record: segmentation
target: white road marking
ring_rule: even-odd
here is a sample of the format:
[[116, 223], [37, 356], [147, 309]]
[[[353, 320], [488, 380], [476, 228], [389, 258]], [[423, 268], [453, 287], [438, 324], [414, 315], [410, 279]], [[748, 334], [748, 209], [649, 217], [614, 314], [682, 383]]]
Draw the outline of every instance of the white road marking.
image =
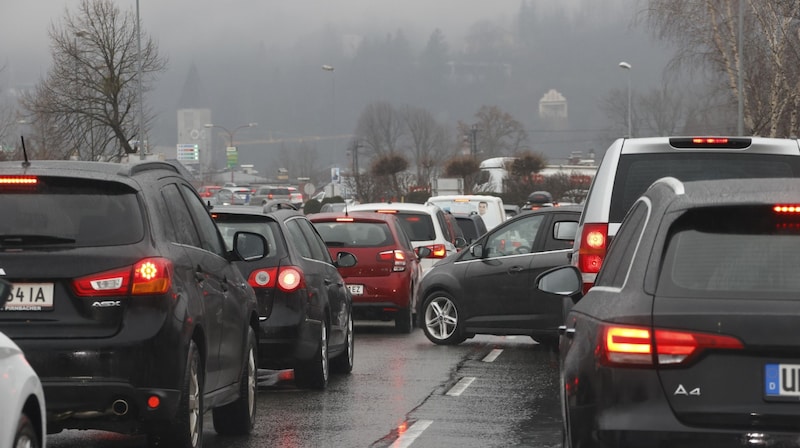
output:
[[504, 351], [501, 349], [493, 349], [486, 357], [482, 359], [482, 362], [492, 362]]
[[460, 396], [466, 389], [476, 378], [474, 377], [463, 377], [460, 381], [447, 392], [446, 395], [451, 396]]
[[419, 420], [413, 424], [403, 433], [399, 436], [397, 440], [392, 444], [392, 448], [406, 448], [410, 446], [422, 433], [426, 429], [434, 422], [430, 420]]

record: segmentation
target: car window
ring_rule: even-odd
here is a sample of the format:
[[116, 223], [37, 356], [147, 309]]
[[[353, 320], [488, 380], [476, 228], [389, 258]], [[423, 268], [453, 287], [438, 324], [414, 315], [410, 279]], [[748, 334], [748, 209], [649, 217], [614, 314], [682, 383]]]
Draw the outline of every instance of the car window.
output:
[[621, 222], [625, 214], [635, 201], [655, 181], [666, 176], [672, 176], [684, 182], [696, 180], [706, 180], [732, 178], [755, 178], [796, 177], [800, 176], [800, 159], [796, 156], [757, 154], [719, 153], [695, 153], [673, 152], [664, 154], [630, 154], [621, 156], [615, 178], [611, 201], [609, 221], [614, 222]]
[[649, 210], [649, 205], [643, 201], [639, 201], [631, 210], [609, 248], [608, 256], [604, 260], [595, 282], [596, 286], [606, 286], [620, 288], [624, 285], [642, 232], [646, 223]]
[[72, 178], [67, 180], [59, 178], [41, 178], [42, 190], [21, 192], [7, 189], [0, 190], [0, 207], [3, 211], [0, 220], [0, 233], [7, 235], [36, 235], [51, 236], [74, 239], [73, 247], [116, 245], [130, 244], [141, 240], [144, 235], [144, 224], [141, 209], [135, 192], [122, 184], [100, 181], [85, 181]]
[[677, 293], [686, 297], [750, 298], [767, 297], [782, 297], [794, 300], [800, 299], [800, 278], [797, 274], [797, 268], [800, 264], [800, 236], [797, 232], [797, 218], [774, 215], [770, 206], [744, 206], [740, 207], [714, 207], [689, 211], [677, 220], [670, 229], [664, 261], [659, 277], [657, 294], [662, 295]]
[[462, 232], [464, 237], [469, 241], [474, 241], [480, 236], [476, 225], [472, 219], [468, 217], [456, 217], [457, 224], [458, 224]]
[[293, 245], [304, 258], [313, 259], [312, 250], [308, 242], [304, 236], [303, 232], [297, 219], [293, 219], [286, 222], [287, 231], [290, 243], [289, 244]]
[[395, 215], [406, 232], [412, 241], [429, 241], [437, 239], [431, 215], [420, 212], [398, 211]]
[[194, 217], [199, 233], [202, 248], [217, 255], [224, 256], [225, 251], [216, 226], [209, 214], [207, 209], [200, 199], [188, 185], [181, 185], [186, 196], [186, 201]]
[[167, 184], [161, 191], [162, 196], [166, 204], [166, 209], [169, 215], [174, 231], [175, 242], [181, 244], [197, 247], [202, 247], [199, 234], [197, 232], [190, 213], [176, 184]]
[[310, 247], [313, 259], [324, 262], [331, 263], [332, 261], [326, 246], [324, 242], [308, 219], [302, 218], [295, 219], [302, 230], [304, 235], [308, 242]]
[[347, 223], [337, 222], [318, 222], [314, 224], [320, 234], [327, 245], [331, 247], [381, 247], [393, 244], [393, 237], [389, 228], [388, 224], [379, 222], [351, 222]]
[[531, 252], [533, 244], [538, 234], [541, 224], [544, 219], [544, 215], [531, 215], [523, 219], [513, 222], [490, 235], [486, 241], [485, 251], [488, 257], [497, 257], [521, 254]]

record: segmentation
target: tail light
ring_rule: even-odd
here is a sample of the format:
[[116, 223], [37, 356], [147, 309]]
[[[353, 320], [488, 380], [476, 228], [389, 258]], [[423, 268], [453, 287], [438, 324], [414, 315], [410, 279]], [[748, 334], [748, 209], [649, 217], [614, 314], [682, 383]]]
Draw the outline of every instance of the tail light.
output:
[[391, 261], [394, 263], [393, 270], [395, 272], [401, 272], [406, 270], [406, 263], [407, 265], [406, 257], [404, 252], [400, 250], [391, 250], [389, 251], [380, 252], [376, 258], [380, 261]]
[[431, 255], [427, 258], [446, 258], [447, 252], [445, 245], [441, 244], [433, 244], [435, 245], [426, 246], [431, 250]]
[[75, 294], [82, 297], [97, 297], [127, 295], [155, 295], [165, 293], [171, 289], [172, 263], [164, 258], [147, 258], [130, 267], [122, 268], [95, 274], [75, 279], [72, 284]]
[[577, 261], [577, 266], [583, 275], [584, 283], [584, 294], [593, 284], [597, 274], [599, 272], [607, 252], [608, 242], [608, 223], [588, 223], [584, 225], [581, 236]]
[[13, 175], [11, 176], [0, 176], [0, 188], [4, 191], [37, 191], [39, 184], [39, 180], [36, 176], [20, 175]]
[[686, 364], [705, 350], [720, 349], [743, 349], [743, 343], [734, 337], [716, 334], [674, 330], [658, 329], [652, 330], [646, 327], [607, 325], [602, 328], [601, 337], [597, 351], [600, 364], [611, 366], [631, 367], [640, 366], [647, 366], [651, 367], [657, 365], [665, 366]]
[[249, 285], [255, 289], [264, 288], [275, 288], [277, 286], [282, 292], [293, 292], [305, 286], [303, 273], [299, 267], [290, 266], [257, 269], [251, 272], [248, 278]]

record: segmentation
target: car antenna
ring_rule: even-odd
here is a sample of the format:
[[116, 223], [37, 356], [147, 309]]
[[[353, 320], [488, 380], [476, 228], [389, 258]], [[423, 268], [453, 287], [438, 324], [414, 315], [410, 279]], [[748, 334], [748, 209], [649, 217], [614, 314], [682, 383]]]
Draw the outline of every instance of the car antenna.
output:
[[21, 144], [23, 153], [24, 160], [22, 164], [23, 169], [24, 168], [28, 168], [30, 166], [30, 162], [29, 162], [26, 149], [24, 140], [24, 136], [20, 136], [21, 140]]

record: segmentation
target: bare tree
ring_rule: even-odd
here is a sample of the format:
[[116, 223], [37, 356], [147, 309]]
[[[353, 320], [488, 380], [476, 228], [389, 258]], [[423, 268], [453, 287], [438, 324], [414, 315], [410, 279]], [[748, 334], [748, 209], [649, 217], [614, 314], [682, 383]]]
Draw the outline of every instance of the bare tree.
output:
[[437, 122], [432, 113], [426, 109], [406, 105], [401, 112], [407, 129], [412, 158], [416, 168], [417, 185], [427, 185], [434, 168], [440, 165], [449, 155], [447, 149], [451, 147], [447, 130], [444, 126]]
[[476, 149], [482, 159], [505, 155], [512, 155], [527, 149], [527, 134], [522, 124], [512, 116], [496, 106], [489, 106], [483, 105], [475, 115], [477, 122], [473, 127], [462, 122], [458, 124], [459, 132], [463, 135], [470, 135], [476, 139]]
[[375, 102], [366, 106], [358, 121], [356, 133], [363, 147], [368, 148], [375, 156], [398, 152], [401, 139], [405, 131], [402, 115], [388, 102]]
[[268, 174], [276, 173], [278, 168], [283, 168], [287, 169], [290, 177], [304, 177], [311, 178], [317, 172], [319, 163], [318, 151], [315, 145], [310, 145], [305, 142], [300, 142], [292, 146], [288, 147], [281, 144], [278, 154], [273, 161], [273, 166], [269, 168], [265, 175]]
[[[58, 158], [73, 156], [85, 160], [118, 159], [137, 150], [130, 142], [145, 140], [147, 123], [139, 127], [137, 116], [140, 92], [137, 82], [141, 80], [141, 91], [149, 91], [154, 76], [165, 69], [166, 60], [159, 55], [155, 42], [147, 36], [142, 36], [141, 55], [137, 50], [137, 26], [135, 14], [131, 11], [121, 12], [113, 0], [81, 0], [74, 13], [66, 9], [62, 21], [51, 25], [49, 32], [53, 64], [46, 76], [30, 94], [24, 96], [22, 103], [30, 113], [34, 122], [46, 123], [46, 128], [59, 140], [64, 151]], [[138, 81], [139, 63], [144, 77]]]
[[[800, 103], [800, 24], [800, 1], [769, 1], [747, 0], [743, 21], [742, 52], [739, 52], [739, 0], [649, 0], [649, 7], [646, 11], [647, 22], [658, 37], [676, 42], [679, 49], [671, 64], [672, 68], [699, 67], [724, 84], [729, 95], [729, 107], [734, 108], [738, 102], [740, 74], [742, 76], [743, 120], [746, 133], [776, 137], [795, 135], [798, 124], [797, 110]], [[743, 73], [738, 69], [741, 62]]]

